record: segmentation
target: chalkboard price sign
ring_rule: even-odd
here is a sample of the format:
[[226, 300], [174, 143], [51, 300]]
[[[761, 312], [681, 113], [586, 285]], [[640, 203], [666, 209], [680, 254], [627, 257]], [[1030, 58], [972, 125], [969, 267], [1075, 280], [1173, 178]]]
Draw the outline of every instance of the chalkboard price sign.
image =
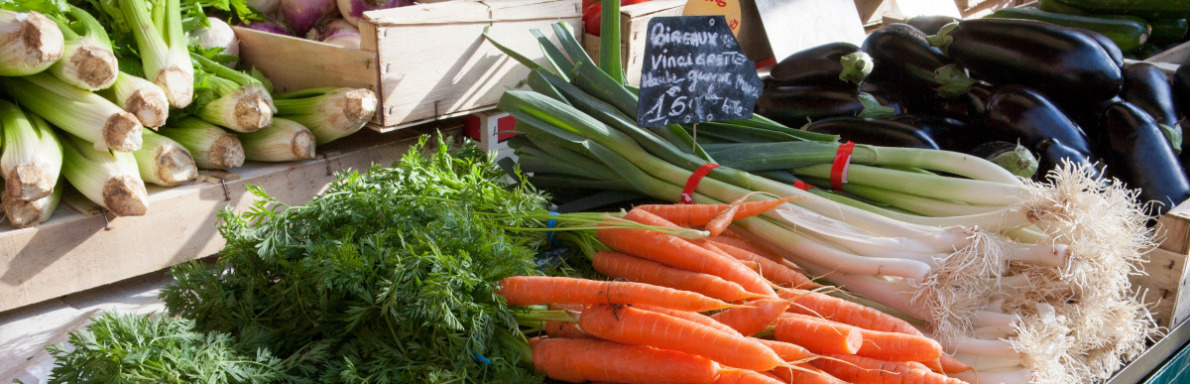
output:
[[649, 21], [641, 80], [637, 123], [647, 127], [750, 118], [763, 85], [756, 73], [754, 65], [745, 55], [722, 15], [710, 16], [655, 17]]

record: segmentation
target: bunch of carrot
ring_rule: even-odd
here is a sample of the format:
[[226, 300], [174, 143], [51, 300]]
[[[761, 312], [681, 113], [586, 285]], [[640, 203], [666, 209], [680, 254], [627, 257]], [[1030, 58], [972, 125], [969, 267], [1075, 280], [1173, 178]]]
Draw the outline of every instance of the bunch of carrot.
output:
[[510, 306], [550, 305], [553, 310], [538, 310], [554, 316], [524, 316], [525, 323], [534, 323], [547, 335], [530, 339], [534, 368], [553, 379], [570, 382], [654, 383], [963, 383], [945, 375], [972, 369], [943, 353], [941, 345], [905, 321], [872, 308], [821, 293], [824, 288], [808, 278], [800, 268], [726, 229], [733, 220], [753, 216], [789, 201], [785, 199], [700, 205], [641, 205], [630, 210], [622, 219], [655, 227], [698, 227], [709, 235], [700, 239], [685, 239], [663, 231], [626, 227], [607, 221], [595, 231], [596, 239], [611, 250], [590, 254], [595, 270], [617, 281], [604, 281], [562, 277], [520, 276], [504, 279], [500, 291]]

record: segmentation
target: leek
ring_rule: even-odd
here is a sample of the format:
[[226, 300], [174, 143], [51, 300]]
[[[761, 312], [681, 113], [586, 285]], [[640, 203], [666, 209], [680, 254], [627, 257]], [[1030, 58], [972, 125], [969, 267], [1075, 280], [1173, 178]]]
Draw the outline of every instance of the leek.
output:
[[24, 108], [44, 118], [57, 127], [94, 144], [97, 149], [109, 148], [117, 151], [130, 152], [140, 148], [142, 125], [136, 117], [99, 95], [73, 86], [48, 73], [43, 73], [19, 78], [0, 78], [0, 83], [9, 94]]
[[19, 107], [7, 101], [0, 100], [0, 124], [3, 128], [3, 153], [0, 157], [0, 166], [5, 182], [5, 200], [18, 200], [27, 201], [39, 199], [51, 194], [58, 179], [62, 165], [62, 148], [50, 126], [38, 116], [24, 113]]
[[272, 125], [256, 132], [238, 134], [247, 160], [273, 162], [302, 160], [315, 158], [315, 137], [307, 128], [296, 122], [282, 118], [275, 118]]
[[51, 194], [34, 200], [6, 199], [0, 203], [11, 225], [17, 228], [24, 228], [34, 226], [48, 220], [56, 210], [59, 204], [65, 186], [59, 178]]
[[64, 37], [57, 25], [43, 14], [36, 12], [22, 12], [0, 9], [0, 76], [23, 76], [37, 73], [47, 69], [62, 57], [65, 41]]
[[225, 131], [221, 128], [199, 119], [192, 117], [185, 117], [158, 130], [160, 134], [174, 140], [190, 151], [197, 166], [203, 169], [232, 169], [243, 165], [245, 158], [243, 147], [238, 137]]
[[378, 108], [378, 101], [375, 94], [371, 90], [360, 88], [317, 88], [287, 94], [277, 95], [274, 101], [278, 111], [277, 115], [297, 122], [308, 128], [316, 136], [318, 145], [325, 144], [356, 132], [372, 119]]
[[275, 110], [272, 97], [262, 82], [246, 74], [229, 68], [197, 54], [192, 54], [193, 60], [198, 63], [201, 70], [200, 80], [210, 92], [201, 92], [195, 103], [195, 115], [208, 122], [239, 132], [252, 132], [271, 125]]
[[93, 91], [109, 87], [116, 81], [118, 70], [117, 60], [112, 48], [112, 44], [104, 28], [95, 18], [85, 11], [75, 6], [69, 6], [63, 16], [71, 16], [82, 33], [76, 32], [73, 26], [58, 18], [59, 27], [65, 38], [65, 46], [62, 58], [49, 68], [50, 72], [67, 83], [85, 89]]
[[197, 175], [197, 167], [193, 157], [186, 148], [172, 139], [150, 131], [144, 131], [144, 146], [133, 153], [137, 163], [140, 175], [144, 181], [157, 185], [169, 187], [179, 185], [194, 179]]
[[120, 72], [113, 86], [98, 93], [133, 115], [138, 119], [144, 127], [156, 128], [162, 125], [167, 121], [169, 114], [169, 101], [165, 91], [155, 84], [140, 77], [123, 72]]
[[153, 2], [146, 0], [118, 0], [118, 6], [124, 19], [134, 34], [146, 78], [150, 78], [166, 92], [172, 106], [179, 108], [183, 108], [191, 104], [194, 96], [194, 69], [188, 53], [188, 38], [182, 27], [180, 0], [164, 0]]
[[61, 135], [64, 158], [62, 172], [68, 182], [89, 200], [107, 209], [118, 216], [140, 216], [146, 213], [148, 206], [146, 186], [140, 176], [135, 157], [130, 153], [95, 149], [93, 145], [80, 138], [69, 135]]

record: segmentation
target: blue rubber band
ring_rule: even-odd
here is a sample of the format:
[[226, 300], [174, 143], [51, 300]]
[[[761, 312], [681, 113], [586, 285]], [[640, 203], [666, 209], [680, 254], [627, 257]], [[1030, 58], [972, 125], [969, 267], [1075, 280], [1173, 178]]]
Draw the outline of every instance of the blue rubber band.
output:
[[[552, 246], [559, 246], [559, 243], [553, 231], [546, 231], [547, 238]], [[557, 228], [557, 220], [552, 218], [547, 220], [547, 228]], [[552, 211], [548, 213], [551, 215], [559, 215], [559, 213]]]
[[493, 363], [492, 362], [491, 360], [483, 356], [478, 353], [474, 353], [474, 357], [481, 363], [485, 365], [489, 365]]

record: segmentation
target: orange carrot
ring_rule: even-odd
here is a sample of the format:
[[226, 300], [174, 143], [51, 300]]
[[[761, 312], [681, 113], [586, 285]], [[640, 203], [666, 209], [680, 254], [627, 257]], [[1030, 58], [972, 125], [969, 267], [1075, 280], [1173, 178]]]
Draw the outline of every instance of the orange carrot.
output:
[[[729, 209], [731, 204], [694, 204], [690, 205], [676, 204], [649, 204], [636, 206], [632, 209], [641, 209], [665, 219], [679, 226], [686, 227], [707, 225], [714, 217]], [[784, 203], [799, 198], [790, 196], [786, 198], [760, 201], [743, 202], [730, 220], [735, 220], [755, 216], [774, 208]]]
[[788, 299], [793, 303], [787, 311], [818, 317], [851, 325], [865, 329], [919, 335], [923, 334], [906, 321], [872, 308], [821, 293], [794, 289], [783, 289], [779, 291], [780, 297]]
[[781, 316], [792, 318], [799, 318], [806, 321], [817, 321], [830, 323], [832, 327], [852, 330], [861, 334], [863, 341], [862, 345], [855, 355], [874, 358], [887, 361], [926, 361], [937, 360], [942, 354], [942, 349], [939, 343], [928, 337], [901, 333], [877, 331], [869, 330], [817, 317], [792, 313], [788, 313]]
[[579, 319], [579, 326], [589, 335], [620, 343], [645, 345], [699, 355], [732, 367], [756, 370], [768, 370], [786, 364], [771, 349], [756, 341], [737, 334], [732, 334], [686, 320], [663, 314], [630, 307], [592, 306], [585, 310]]
[[939, 359], [927, 362], [923, 362], [932, 372], [943, 374], [950, 374], [974, 370], [974, 368], [954, 358], [949, 355], [943, 354]]
[[709, 240], [707, 245], [714, 247], [739, 260], [754, 262], [760, 265], [760, 273], [768, 280], [778, 285], [793, 288], [812, 289], [821, 286], [814, 282], [804, 275], [799, 273], [784, 265], [749, 251], [726, 244], [720, 243], [714, 240]]
[[680, 384], [693, 383], [708, 384], [713, 382], [717, 374], [718, 364], [706, 358], [681, 352], [636, 345], [629, 345], [593, 339], [544, 338], [531, 341], [534, 368], [551, 378], [568, 382], [605, 381], [627, 383], [665, 383]]
[[578, 328], [577, 323], [561, 321], [544, 321], [541, 329], [549, 336], [555, 338], [585, 338], [589, 337]]
[[727, 333], [736, 334], [740, 334], [736, 330], [705, 315], [697, 312], [683, 311], [659, 307], [644, 305], [633, 305], [637, 308], [660, 313], [671, 316], [687, 320], [714, 328]]
[[751, 192], [727, 205], [727, 208], [718, 213], [707, 222], [704, 229], [710, 233], [710, 237], [714, 237], [718, 236], [731, 224], [740, 208], [747, 198], [756, 192]]
[[739, 237], [718, 236], [710, 240], [720, 244], [724, 244], [743, 249], [771, 260], [773, 261], [780, 262], [784, 261], [785, 259], [769, 250], [753, 243], [745, 238]]
[[841, 327], [831, 323], [787, 314], [784, 314], [777, 319], [774, 337], [778, 340], [799, 345], [813, 352], [820, 354], [854, 354], [862, 347], [863, 339], [861, 334], [852, 327]]
[[718, 384], [781, 384], [781, 381], [767, 376], [756, 371], [741, 369], [721, 369], [718, 379], [713, 383]]
[[916, 369], [928, 371], [933, 371], [929, 367], [921, 362], [915, 361], [903, 361], [899, 363]]
[[834, 377], [827, 373], [807, 363], [796, 364], [796, 368], [790, 367], [780, 367], [771, 371], [785, 383], [790, 384], [849, 384], [846, 382]]
[[803, 361], [808, 361], [819, 357], [820, 356], [799, 345], [794, 344], [777, 340], [754, 338], [771, 349], [783, 360], [788, 362]]
[[[772, 288], [759, 274], [738, 263], [733, 259], [705, 249], [679, 237], [655, 231], [621, 228], [602, 228], [597, 231], [597, 237], [602, 243], [615, 250], [661, 263], [676, 268], [715, 275], [739, 284], [749, 292], [770, 296], [774, 296]], [[624, 218], [639, 223], [658, 226], [675, 226], [669, 222], [643, 210], [633, 209]]]
[[529, 276], [512, 276], [501, 281], [499, 293], [504, 296], [508, 304], [514, 306], [559, 303], [605, 304], [648, 304], [676, 309], [695, 311], [707, 311], [733, 307], [733, 305], [692, 292], [684, 291], [647, 284], [629, 282], [603, 281], [561, 277]]
[[812, 362], [813, 365], [840, 379], [854, 383], [889, 383], [912, 384], [965, 384], [963, 381], [900, 363], [884, 361], [860, 356], [846, 355], [833, 355], [832, 357], [841, 361], [826, 359], [819, 359]]
[[787, 300], [776, 298], [778, 299], [759, 299], [746, 302], [744, 306], [730, 309], [711, 315], [711, 318], [734, 329], [745, 336], [755, 334], [763, 330], [781, 315], [791, 305]]
[[737, 284], [723, 279], [718, 276], [675, 268], [649, 260], [617, 252], [600, 251], [592, 257], [592, 264], [595, 270], [602, 274], [612, 278], [621, 278], [630, 281], [650, 284], [682, 290], [695, 292], [713, 298], [725, 301], [731, 302], [766, 296], [749, 292]]

